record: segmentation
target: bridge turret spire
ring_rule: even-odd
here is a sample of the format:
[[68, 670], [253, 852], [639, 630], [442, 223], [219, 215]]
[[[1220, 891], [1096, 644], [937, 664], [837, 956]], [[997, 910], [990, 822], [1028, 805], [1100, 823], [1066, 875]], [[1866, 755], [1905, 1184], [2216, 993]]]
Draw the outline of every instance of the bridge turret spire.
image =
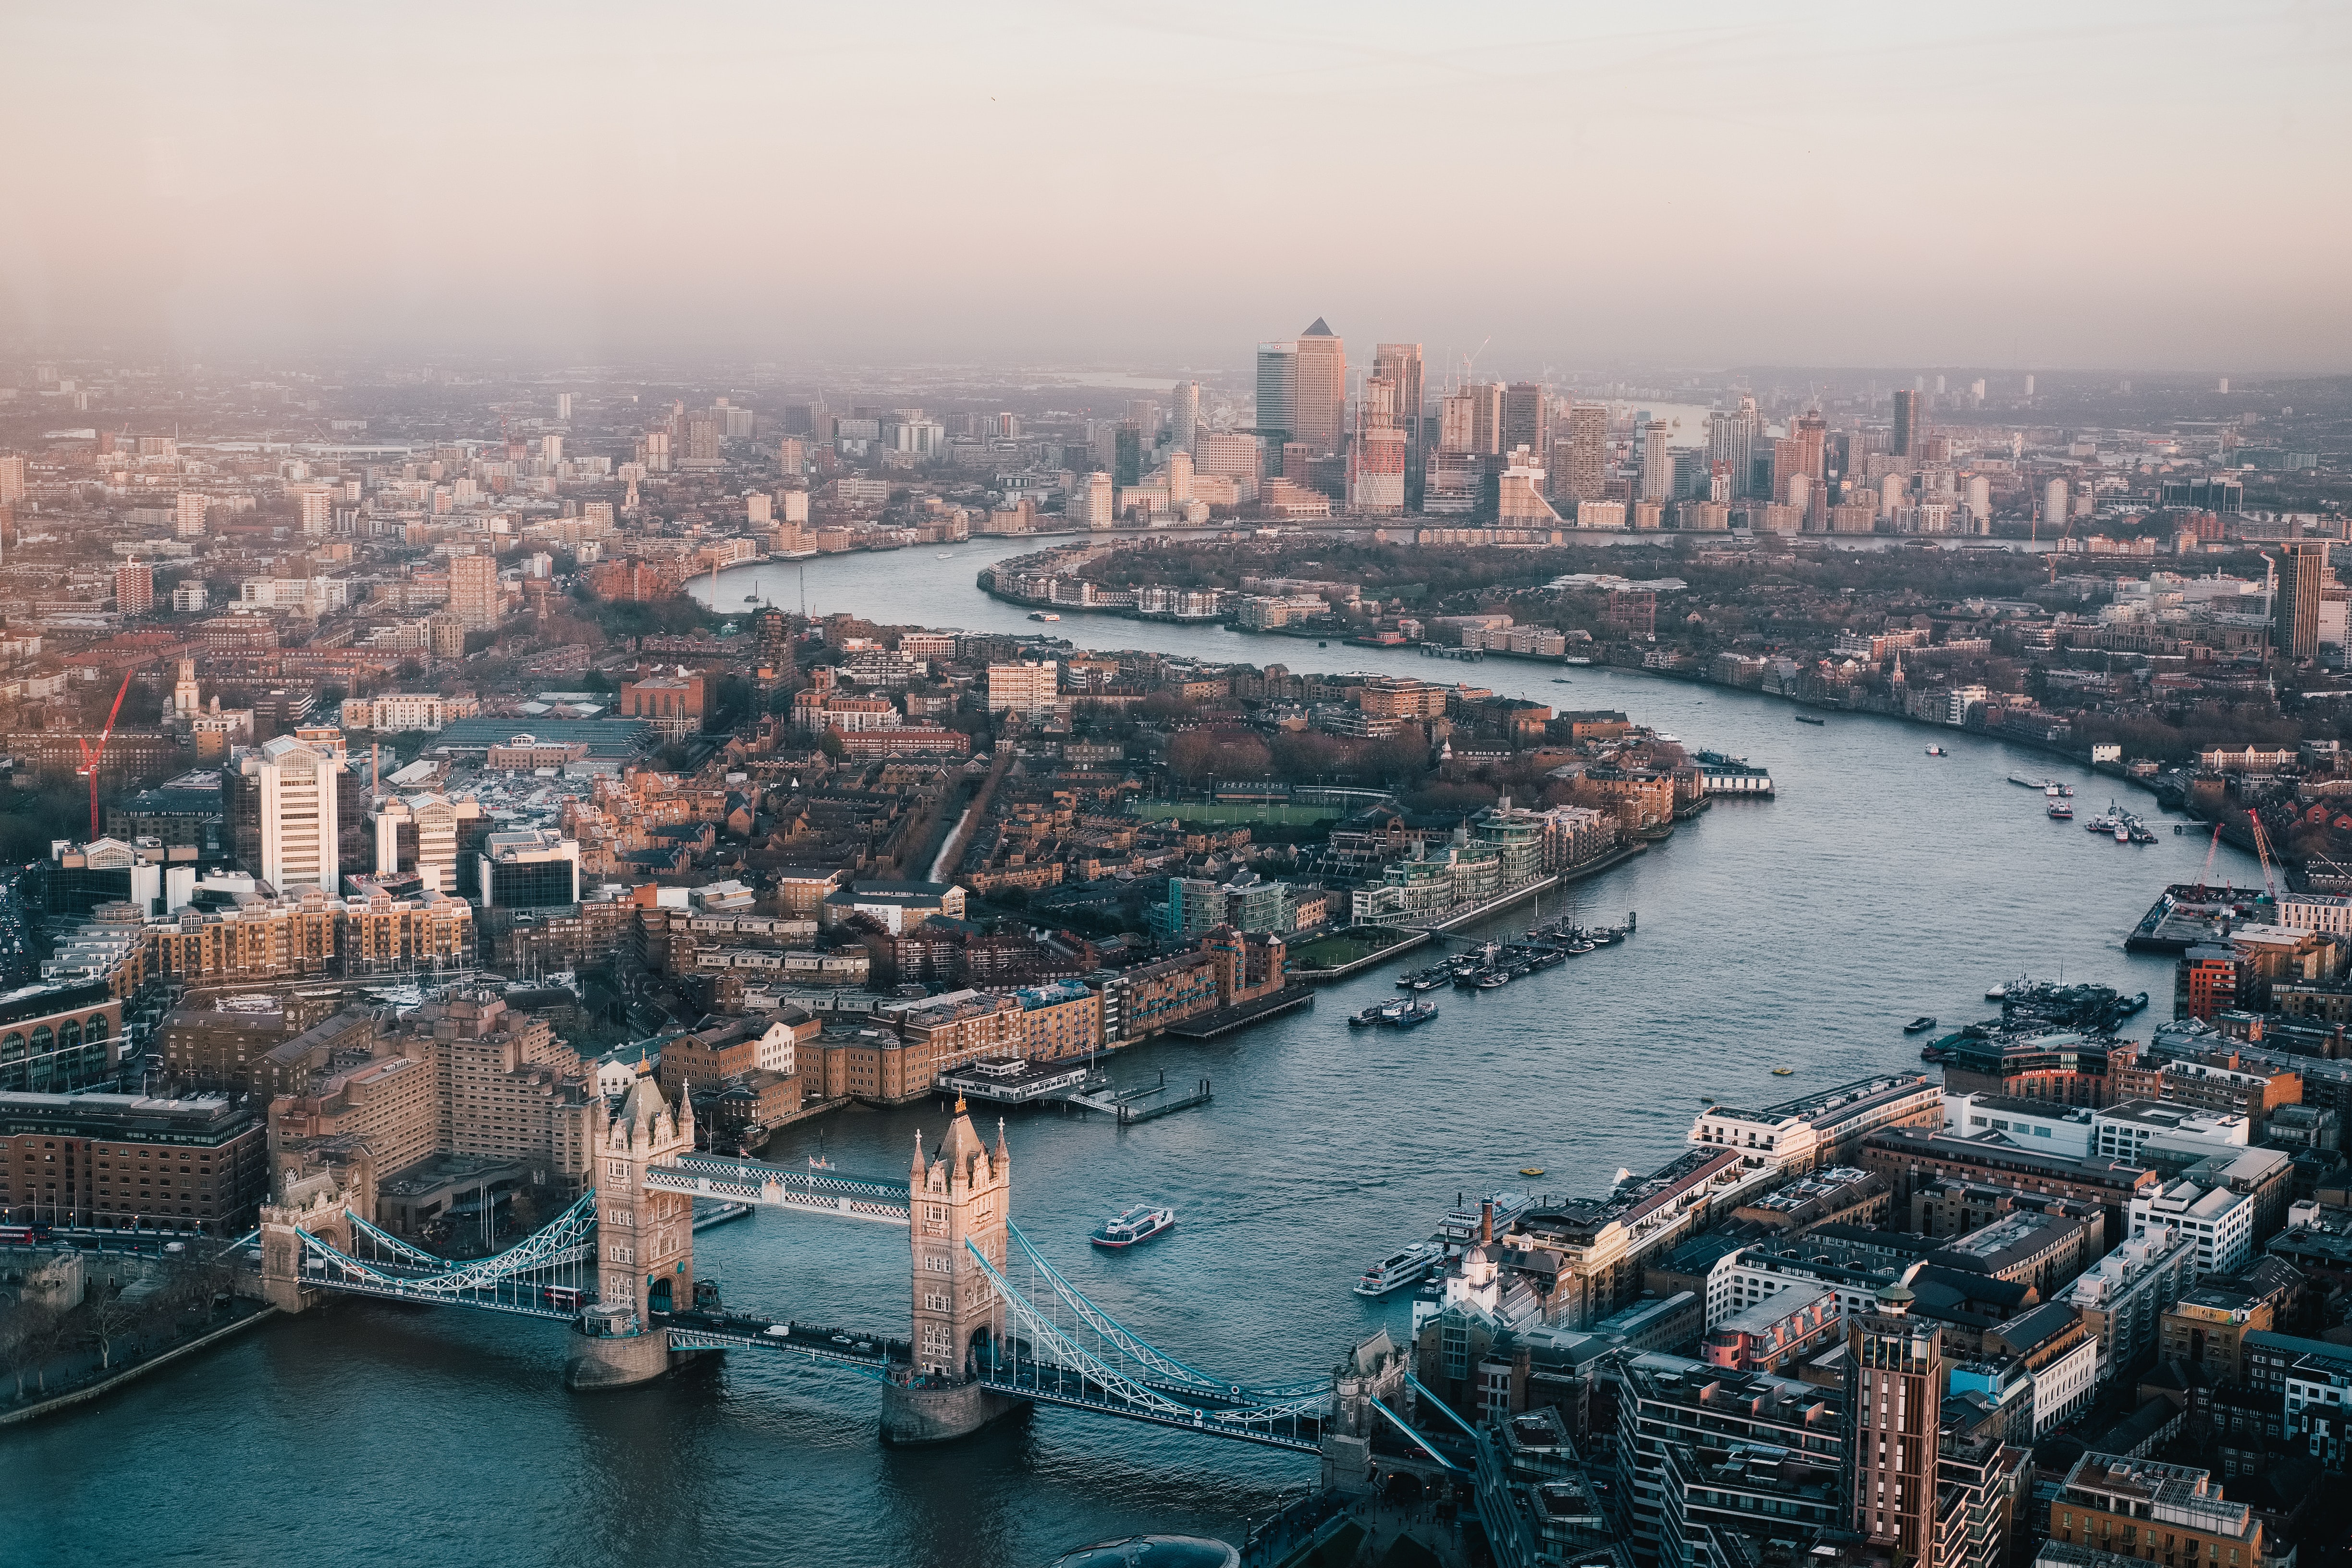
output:
[[915, 1132], [911, 1180], [911, 1187], [919, 1193], [925, 1184], [927, 1175], [927, 1165], [923, 1155], [920, 1131], [919, 1127]]
[[1000, 1174], [1009, 1169], [1009, 1151], [1006, 1141], [1005, 1119], [1000, 1115], [998, 1127], [999, 1138], [992, 1158]]

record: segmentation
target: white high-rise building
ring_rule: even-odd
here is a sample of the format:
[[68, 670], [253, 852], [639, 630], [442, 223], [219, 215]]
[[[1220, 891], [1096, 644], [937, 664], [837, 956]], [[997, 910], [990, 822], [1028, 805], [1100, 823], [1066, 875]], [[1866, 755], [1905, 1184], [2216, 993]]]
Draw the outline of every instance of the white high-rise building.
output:
[[1969, 532], [1977, 534], [1989, 533], [1990, 518], [1990, 482], [1985, 476], [1971, 476], [1968, 482], [1967, 503], [1970, 522]]
[[558, 393], [556, 399], [556, 416], [559, 421], [567, 423], [572, 418], [572, 394], [567, 393]]
[[210, 504], [209, 498], [200, 493], [182, 492], [175, 497], [174, 510], [174, 534], [180, 538], [201, 537], [205, 531], [206, 513]]
[[26, 458], [21, 455], [0, 455], [0, 505], [6, 505], [23, 498], [26, 492]]
[[2068, 487], [2065, 480], [2053, 478], [2045, 484], [2042, 521], [2054, 529], [2064, 526], [2068, 516]]
[[551, 468], [562, 462], [563, 437], [555, 433], [541, 436], [541, 458], [542, 463]]
[[344, 759], [293, 737], [280, 735], [245, 757], [242, 766], [248, 786], [257, 793], [260, 847], [260, 877], [279, 891], [313, 885], [331, 894], [339, 889], [338, 840], [338, 784]]
[[1668, 426], [1664, 422], [1653, 420], [1643, 431], [1640, 500], [1661, 501], [1673, 499], [1674, 479], [1672, 452], [1668, 438]]

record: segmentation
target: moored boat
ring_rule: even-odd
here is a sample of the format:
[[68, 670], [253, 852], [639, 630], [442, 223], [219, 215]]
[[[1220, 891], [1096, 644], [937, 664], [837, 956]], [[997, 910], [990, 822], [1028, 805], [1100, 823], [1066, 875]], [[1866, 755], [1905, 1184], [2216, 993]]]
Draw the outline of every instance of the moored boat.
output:
[[1095, 1247], [1109, 1249], [1122, 1249], [1153, 1238], [1173, 1226], [1177, 1220], [1175, 1211], [1169, 1207], [1138, 1204], [1123, 1211], [1088, 1237]]
[[1443, 1249], [1433, 1242], [1422, 1242], [1391, 1253], [1368, 1268], [1354, 1287], [1355, 1294], [1377, 1298], [1418, 1282], [1443, 1257]]

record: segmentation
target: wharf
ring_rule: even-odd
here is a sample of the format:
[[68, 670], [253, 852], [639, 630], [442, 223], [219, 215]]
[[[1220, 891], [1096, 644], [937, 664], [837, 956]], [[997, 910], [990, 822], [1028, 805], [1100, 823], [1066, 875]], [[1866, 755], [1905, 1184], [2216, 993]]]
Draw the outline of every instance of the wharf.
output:
[[1311, 987], [1294, 982], [1273, 993], [1244, 1003], [1190, 1017], [1166, 1027], [1161, 1033], [1172, 1038], [1195, 1042], [1212, 1040], [1248, 1026], [1314, 1005], [1315, 992]]
[[2275, 917], [2269, 910], [2270, 896], [2266, 889], [2189, 884], [2169, 885], [2126, 938], [2124, 946], [2129, 952], [2179, 955], [2191, 946], [2223, 939], [2231, 925], [2266, 921]]

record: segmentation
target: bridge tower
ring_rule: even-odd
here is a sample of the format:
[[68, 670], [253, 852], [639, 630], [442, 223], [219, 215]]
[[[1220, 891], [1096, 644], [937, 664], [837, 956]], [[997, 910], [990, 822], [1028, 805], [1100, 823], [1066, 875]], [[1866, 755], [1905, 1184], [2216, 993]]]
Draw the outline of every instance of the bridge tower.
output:
[[280, 1152], [273, 1177], [273, 1192], [260, 1208], [259, 1226], [263, 1256], [261, 1284], [264, 1300], [283, 1312], [298, 1312], [315, 1303], [316, 1292], [304, 1284], [303, 1247], [297, 1231], [305, 1232], [348, 1254], [353, 1248], [352, 1213], [373, 1219], [377, 1203], [372, 1159], [363, 1149], [335, 1152], [331, 1160], [306, 1149]]
[[993, 1288], [971, 1255], [975, 1249], [1001, 1270], [1004, 1264], [1010, 1203], [1010, 1158], [1001, 1120], [995, 1150], [987, 1149], [960, 1097], [937, 1159], [926, 1161], [918, 1131], [909, 1185], [912, 1289], [911, 1366], [897, 1369], [883, 1395], [882, 1435], [895, 1445], [938, 1442], [966, 1435], [1013, 1409], [1016, 1403], [978, 1386], [978, 1355], [996, 1322]]
[[598, 1301], [583, 1313], [566, 1372], [567, 1383], [578, 1389], [622, 1386], [658, 1377], [671, 1363], [667, 1332], [653, 1314], [692, 1305], [692, 1199], [685, 1194], [649, 1190], [645, 1178], [647, 1168], [694, 1152], [691, 1099], [683, 1090], [678, 1107], [669, 1107], [654, 1080], [641, 1078], [634, 1083], [604, 1130], [592, 1174], [597, 1187]]

